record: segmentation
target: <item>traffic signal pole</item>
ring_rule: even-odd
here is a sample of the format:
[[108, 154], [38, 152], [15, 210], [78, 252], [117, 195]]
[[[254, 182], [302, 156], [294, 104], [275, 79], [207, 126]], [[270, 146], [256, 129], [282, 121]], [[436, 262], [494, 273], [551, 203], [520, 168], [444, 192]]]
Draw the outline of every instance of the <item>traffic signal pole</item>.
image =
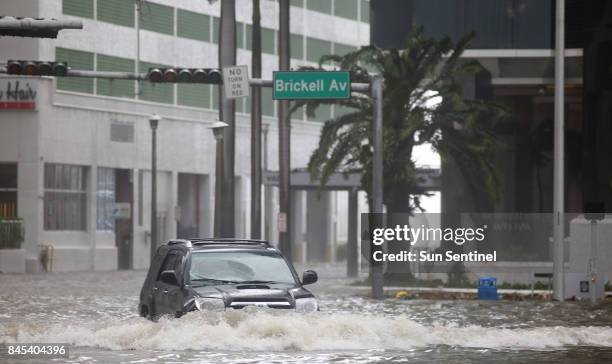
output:
[[[279, 108], [278, 113], [279, 161], [279, 214], [278, 219], [279, 245], [280, 249], [288, 259], [293, 260], [292, 252], [291, 231], [291, 211], [290, 168], [291, 151], [290, 148], [290, 132], [289, 101], [281, 99], [278, 103]], [[279, 70], [284, 71], [288, 71], [290, 67], [290, 53], [289, 30], [290, 20], [289, 11], [290, 7], [289, 0], [279, 0], [279, 31], [278, 35], [279, 45]]]

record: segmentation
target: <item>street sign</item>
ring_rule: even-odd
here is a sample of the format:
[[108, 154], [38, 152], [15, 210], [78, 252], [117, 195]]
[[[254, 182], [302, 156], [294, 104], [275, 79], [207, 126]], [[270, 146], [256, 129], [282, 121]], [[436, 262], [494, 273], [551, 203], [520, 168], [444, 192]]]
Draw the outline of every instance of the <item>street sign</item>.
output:
[[243, 66], [239, 66], [227, 67], [223, 68], [223, 75], [225, 95], [226, 99], [234, 99], [244, 97], [248, 97], [250, 88], [249, 87], [248, 66], [241, 65]]
[[351, 91], [350, 74], [348, 71], [275, 71], [273, 74], [273, 99], [278, 100], [292, 100], [343, 99], [349, 99]]

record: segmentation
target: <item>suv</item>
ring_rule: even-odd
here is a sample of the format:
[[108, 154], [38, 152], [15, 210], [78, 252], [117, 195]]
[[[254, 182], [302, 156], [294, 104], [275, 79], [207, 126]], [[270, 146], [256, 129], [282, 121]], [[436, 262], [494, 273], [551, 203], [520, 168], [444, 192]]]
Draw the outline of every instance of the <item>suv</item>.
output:
[[205, 239], [171, 240], [159, 247], [150, 267], [140, 294], [139, 311], [140, 315], [155, 321], [162, 315], [171, 315], [179, 317], [190, 311], [222, 311], [228, 309], [241, 309], [247, 306], [255, 306], [294, 310], [300, 312], [318, 311], [318, 304], [312, 293], [302, 286], [313, 283], [318, 279], [316, 272], [308, 270], [303, 273], [301, 283], [292, 264], [285, 259], [281, 253], [267, 242], [261, 240], [227, 239]]

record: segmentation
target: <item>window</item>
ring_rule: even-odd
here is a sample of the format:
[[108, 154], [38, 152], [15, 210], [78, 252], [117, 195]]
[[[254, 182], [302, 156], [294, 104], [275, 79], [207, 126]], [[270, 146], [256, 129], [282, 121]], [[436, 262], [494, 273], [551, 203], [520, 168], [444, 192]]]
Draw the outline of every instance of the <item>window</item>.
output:
[[290, 3], [291, 6], [299, 7], [303, 7], [304, 5], [304, 0], [291, 0]]
[[216, 17], [213, 17], [213, 21], [212, 38], [213, 43], [217, 44], [219, 43], [220, 23], [220, 18]]
[[211, 38], [210, 29], [210, 16], [180, 9], [177, 9], [177, 36], [201, 41], [210, 42]]
[[244, 32], [245, 24], [240, 22], [236, 22], [236, 48], [241, 48], [241, 49], [245, 48], [244, 36]]
[[135, 7], [133, 1], [117, 0], [97, 0], [97, 18], [98, 20], [114, 24], [129, 27], [134, 27], [135, 19]]
[[330, 42], [314, 38], [307, 38], [307, 60], [313, 62], [318, 62], [322, 56], [331, 54], [331, 44]]
[[271, 88], [261, 88], [262, 104], [262, 114], [268, 116], [275, 116], [274, 107], [274, 101], [272, 97], [272, 92]]
[[333, 54], [340, 56], [342, 56], [354, 51], [358, 48], [353, 46], [339, 43], [334, 43], [334, 50]]
[[44, 226], [45, 230], [86, 230], [86, 167], [73, 165], [57, 164], [45, 164], [44, 179]]
[[360, 20], [363, 22], [369, 23], [370, 21], [370, 5], [369, 1], [364, 0], [360, 0], [361, 5], [360, 14]]
[[[97, 82], [97, 93], [101, 95], [120, 97], [134, 98], [135, 92], [135, 81], [127, 80], [120, 80], [98, 79]], [[134, 72], [135, 68], [135, 61], [130, 59], [109, 56], [98, 54], [97, 57], [97, 71], [104, 71]]]
[[276, 35], [274, 30], [265, 28], [262, 28], [261, 38], [262, 52], [264, 53], [271, 54], [275, 54], [275, 47]]
[[332, 13], [332, 1], [324, 0], [308, 0], [306, 3], [306, 7], [307, 9], [323, 13], [330, 14]]
[[300, 34], [291, 34], [290, 37], [290, 48], [291, 58], [300, 60], [303, 59], [303, 51], [304, 39], [302, 35]]
[[77, 16], [92, 19], [94, 14], [94, 4], [93, 0], [62, 0], [62, 13], [64, 14]]
[[181, 105], [193, 107], [204, 108], [210, 109], [211, 95], [210, 96], [211, 90], [210, 85], [204, 84], [177, 84], [177, 103]]
[[160, 270], [158, 274], [157, 280], [159, 281], [162, 272], [167, 270], [176, 271], [177, 266], [181, 261], [181, 256], [174, 251], [171, 251], [165, 258]]
[[0, 163], [0, 218], [12, 218], [17, 217], [17, 164]]
[[219, 109], [220, 97], [219, 99], [220, 91], [220, 86], [215, 85], [211, 85], [212, 95], [212, 108], [213, 110], [217, 110]]
[[360, 0], [335, 0], [334, 5], [334, 15], [345, 18], [354, 20], [358, 20], [358, 9]]
[[308, 120], [311, 121], [324, 122], [330, 119], [331, 117], [331, 105], [326, 104], [322, 104], [324, 105], [321, 105], [316, 109], [314, 117], [308, 117]]
[[174, 35], [174, 8], [167, 6], [147, 1], [143, 5], [140, 15], [140, 25], [142, 29], [169, 35]]
[[115, 169], [111, 168], [99, 167], [97, 175], [96, 194], [96, 206], [97, 212], [96, 229], [100, 231], [114, 231], [114, 219], [112, 215], [112, 211], [115, 205]]
[[[140, 99], [143, 100], [155, 102], [173, 104], [174, 102], [174, 84], [169, 84], [159, 83], [155, 84], [150, 82], [142, 82], [140, 89]], [[141, 62], [140, 67], [141, 72], [148, 72], [149, 68], [162, 67], [162, 65], [145, 62]]]
[[[94, 70], [94, 54], [92, 53], [61, 48], [56, 48], [56, 61], [67, 62], [70, 67], [74, 69], [85, 70]], [[57, 88], [61, 90], [85, 93], [93, 93], [94, 89], [94, 79], [67, 77], [57, 77]]]

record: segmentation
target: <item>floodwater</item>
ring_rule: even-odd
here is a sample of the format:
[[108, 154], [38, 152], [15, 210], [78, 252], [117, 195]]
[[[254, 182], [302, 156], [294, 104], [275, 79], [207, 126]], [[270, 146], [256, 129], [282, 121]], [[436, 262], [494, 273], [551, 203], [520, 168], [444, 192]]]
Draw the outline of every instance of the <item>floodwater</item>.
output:
[[320, 282], [310, 287], [320, 300], [321, 312], [306, 315], [269, 310], [245, 310], [211, 314], [191, 313], [180, 319], [163, 319], [157, 324], [138, 317], [136, 310], [139, 290], [145, 275], [145, 271], [66, 273], [19, 275], [0, 275], [0, 343], [30, 342], [69, 343], [70, 359], [56, 359], [56, 363], [296, 363], [437, 362], [483, 363], [500, 362], [612, 363], [612, 309], [610, 304], [594, 307], [586, 303], [443, 301], [412, 300], [406, 301], [391, 299], [378, 302], [359, 295], [358, 290], [347, 286], [340, 269], [323, 269], [320, 273]]

